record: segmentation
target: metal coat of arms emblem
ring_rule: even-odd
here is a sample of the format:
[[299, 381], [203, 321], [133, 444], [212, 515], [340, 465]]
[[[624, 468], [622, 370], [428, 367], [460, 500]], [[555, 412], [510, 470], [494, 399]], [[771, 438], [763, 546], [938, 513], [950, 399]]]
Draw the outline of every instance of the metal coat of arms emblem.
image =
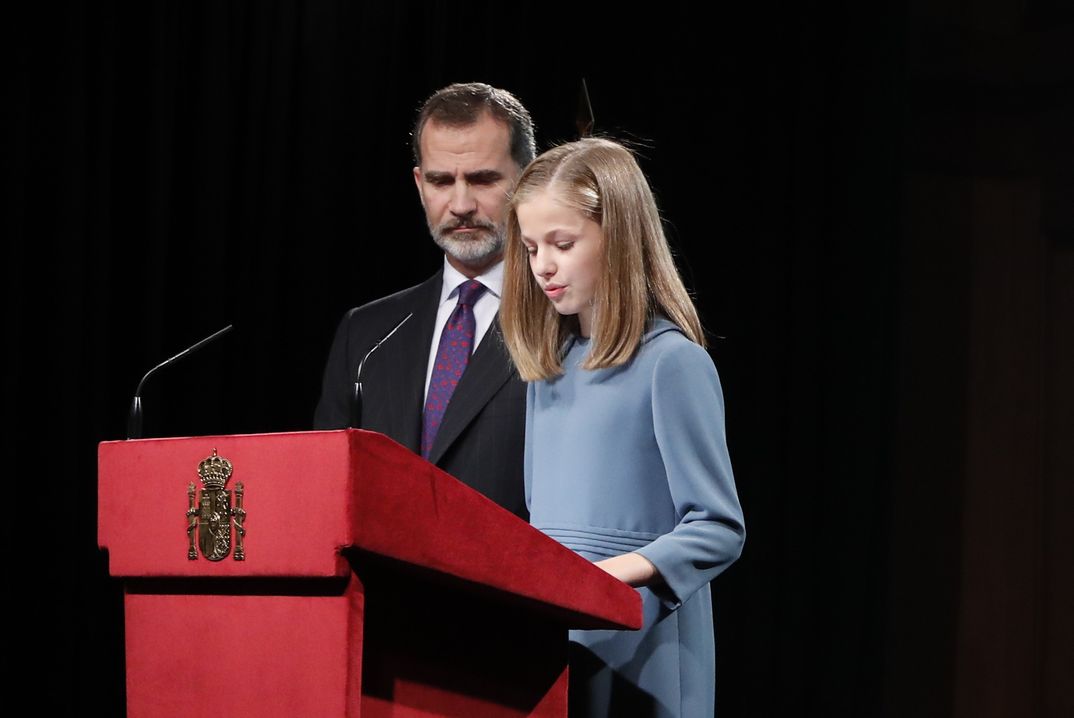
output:
[[[189, 560], [198, 560], [199, 549], [202, 556], [211, 561], [221, 561], [231, 552], [235, 561], [245, 560], [243, 540], [246, 532], [244, 526], [246, 514], [243, 508], [244, 487], [241, 482], [236, 484], [234, 492], [234, 507], [232, 503], [232, 491], [225, 488], [233, 472], [233, 466], [226, 458], [220, 457], [214, 447], [211, 455], [199, 463], [197, 471], [203, 484], [199, 493], [192, 481], [188, 487], [187, 531], [189, 544], [187, 556]], [[234, 530], [234, 551], [232, 552], [233, 526]]]

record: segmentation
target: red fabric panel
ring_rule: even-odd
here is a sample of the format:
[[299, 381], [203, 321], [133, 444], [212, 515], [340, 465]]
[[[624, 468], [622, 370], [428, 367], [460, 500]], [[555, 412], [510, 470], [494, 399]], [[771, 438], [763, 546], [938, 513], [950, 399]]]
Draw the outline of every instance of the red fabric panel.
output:
[[[349, 572], [337, 549], [348, 543], [349, 521], [345, 501], [350, 483], [348, 443], [341, 431], [103, 442], [99, 447], [99, 545], [108, 549], [110, 574], [116, 576], [346, 576]], [[233, 463], [233, 475], [226, 488], [233, 490], [239, 481], [245, 485], [244, 507], [247, 513], [246, 561], [236, 562], [230, 556], [220, 562], [188, 561], [186, 528], [187, 486], [192, 482], [201, 487], [196, 468], [214, 450]]]
[[341, 596], [189, 595], [127, 593], [125, 600], [128, 716], [160, 718], [218, 715], [232, 717], [359, 716], [362, 602], [356, 580]]

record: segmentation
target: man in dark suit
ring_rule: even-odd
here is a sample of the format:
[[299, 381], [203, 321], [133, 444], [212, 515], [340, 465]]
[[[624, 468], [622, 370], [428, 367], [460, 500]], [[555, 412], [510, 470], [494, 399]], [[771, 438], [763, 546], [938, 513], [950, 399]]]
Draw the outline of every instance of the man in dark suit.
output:
[[414, 179], [434, 242], [444, 250], [444, 268], [422, 284], [348, 311], [339, 326], [327, 362], [314, 424], [319, 429], [347, 427], [352, 393], [359, 366], [366, 354], [406, 316], [413, 315], [362, 364], [362, 428], [384, 433], [517, 515], [525, 517], [523, 473], [525, 385], [516, 374], [503, 343], [497, 317], [502, 286], [504, 223], [509, 195], [522, 170], [535, 156], [533, 125], [528, 112], [511, 93], [479, 83], [451, 85], [433, 94], [422, 106], [413, 131]]

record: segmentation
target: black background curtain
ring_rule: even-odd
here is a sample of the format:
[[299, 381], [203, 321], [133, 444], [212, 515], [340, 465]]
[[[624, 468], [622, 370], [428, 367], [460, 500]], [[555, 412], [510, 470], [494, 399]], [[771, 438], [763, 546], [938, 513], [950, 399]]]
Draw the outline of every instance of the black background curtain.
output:
[[[409, 132], [416, 108], [429, 93], [450, 82], [477, 80], [512, 90], [534, 114], [540, 150], [574, 138], [579, 86], [586, 78], [599, 132], [633, 143], [656, 193], [682, 271], [697, 300], [726, 393], [729, 441], [749, 533], [743, 558], [714, 583], [717, 641], [717, 707], [722, 716], [945, 715], [960, 712], [960, 617], [968, 588], [957, 576], [968, 550], [963, 525], [966, 419], [941, 393], [962, 374], [973, 343], [959, 329], [972, 299], [973, 242], [924, 246], [906, 228], [921, 219], [917, 170], [946, 155], [942, 142], [926, 153], [918, 141], [937, 124], [922, 117], [978, 117], [982, 93], [946, 94], [947, 40], [978, 36], [955, 2], [938, 14], [913, 3], [792, 3], [646, 6], [484, 2], [380, 3], [279, 1], [259, 3], [90, 3], [23, 9], [6, 27], [4, 175], [5, 456], [9, 463], [4, 521], [9, 608], [4, 673], [10, 691], [31, 690], [41, 715], [76, 714], [91, 705], [110, 716], [123, 713], [122, 596], [96, 543], [96, 444], [124, 437], [127, 404], [143, 371], [230, 322], [232, 334], [151, 379], [144, 393], [147, 437], [308, 429], [332, 332], [345, 309], [423, 280], [440, 266], [412, 184]], [[927, 285], [953, 314], [954, 328], [923, 349], [917, 341], [934, 306], [919, 299], [919, 270], [945, 256], [955, 279]], [[1030, 70], [1009, 81], [1012, 91], [1068, 117], [1071, 73], [1060, 68], [1042, 87]], [[1069, 32], [1069, 16], [1054, 3], [1030, 3], [1014, 30]], [[1019, 171], [1059, 177], [1060, 195], [1070, 174], [1034, 165]], [[923, 375], [937, 393], [909, 405]], [[945, 437], [915, 454], [917, 431]], [[1054, 131], [1044, 144], [1060, 154], [1070, 149]], [[974, 163], [953, 153], [950, 176]], [[965, 408], [968, 388], [952, 404]]]

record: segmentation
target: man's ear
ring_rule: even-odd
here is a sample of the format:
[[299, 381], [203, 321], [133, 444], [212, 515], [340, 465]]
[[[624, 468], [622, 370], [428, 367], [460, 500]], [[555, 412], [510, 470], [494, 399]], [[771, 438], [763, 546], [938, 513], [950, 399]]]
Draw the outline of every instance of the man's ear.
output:
[[424, 207], [424, 198], [422, 190], [422, 176], [421, 169], [418, 165], [413, 168], [413, 174], [415, 185], [419, 195], [419, 199]]

